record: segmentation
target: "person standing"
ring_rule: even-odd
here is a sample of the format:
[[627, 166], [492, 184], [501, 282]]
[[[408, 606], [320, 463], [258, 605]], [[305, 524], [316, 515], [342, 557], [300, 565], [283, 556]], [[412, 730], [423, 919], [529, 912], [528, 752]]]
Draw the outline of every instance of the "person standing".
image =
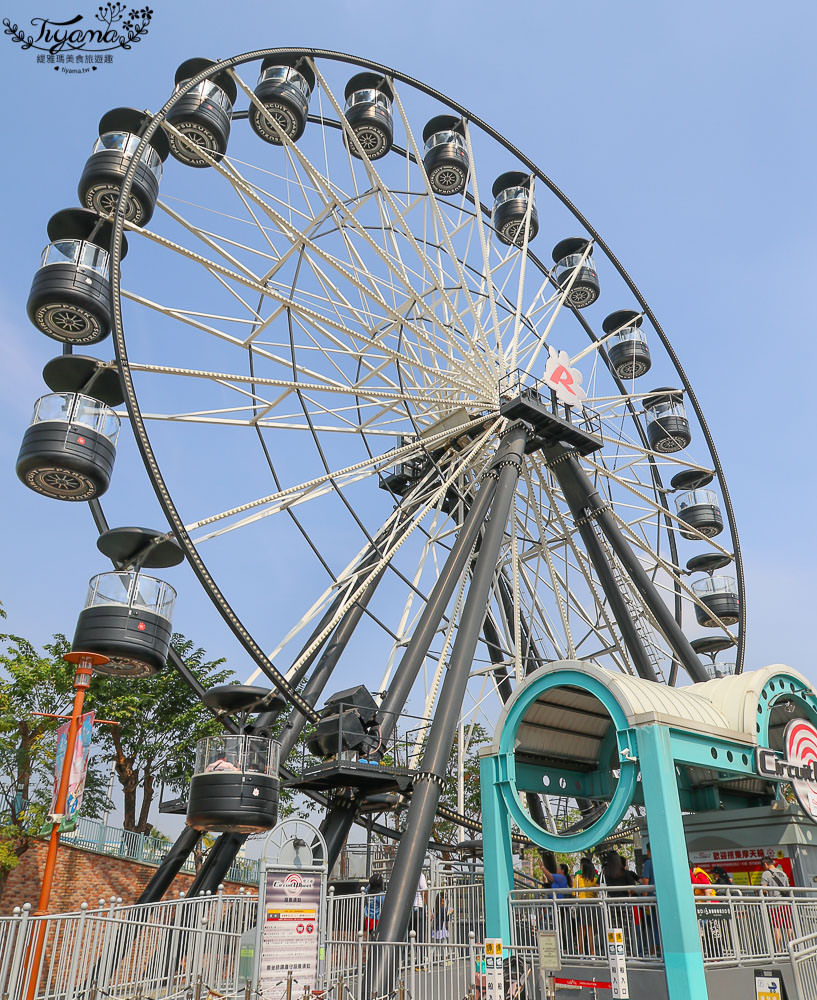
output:
[[364, 908], [364, 937], [368, 938], [376, 928], [379, 921], [384, 895], [383, 889], [384, 885], [382, 875], [373, 872], [365, 891]]
[[575, 895], [583, 902], [575, 902], [573, 912], [575, 916], [579, 948], [578, 953], [580, 957], [594, 957], [596, 953], [596, 935], [593, 917], [596, 910], [597, 894], [589, 891], [584, 891], [598, 886], [598, 881], [592, 861], [589, 857], [582, 857], [580, 871], [575, 877], [574, 884]]
[[774, 934], [776, 950], [781, 951], [785, 948], [792, 936], [792, 921], [790, 905], [781, 901], [782, 897], [789, 894], [782, 890], [790, 888], [791, 883], [786, 873], [771, 854], [767, 854], [763, 860], [763, 872], [761, 878], [761, 892], [770, 898], [769, 907], [769, 915]]
[[650, 843], [645, 844], [646, 857], [643, 863], [640, 880], [640, 885], [654, 886], [654, 879], [653, 862], [651, 856]]
[[[640, 947], [647, 950], [647, 954], [654, 956], [659, 954], [659, 937], [657, 916], [654, 903], [643, 907], [640, 911], [643, 936], [640, 942]], [[654, 872], [649, 841], [645, 845], [646, 858], [643, 863], [639, 885], [651, 887], [654, 894]]]
[[693, 892], [696, 897], [700, 896], [711, 897], [716, 895], [715, 891], [712, 887], [712, 880], [706, 870], [701, 867], [696, 865], [690, 859], [689, 863], [690, 877], [693, 886]]
[[425, 925], [424, 916], [428, 901], [428, 886], [427, 881], [423, 872], [421, 872], [414, 901], [410, 929], [414, 931], [416, 936], [415, 940], [419, 942], [425, 939]]

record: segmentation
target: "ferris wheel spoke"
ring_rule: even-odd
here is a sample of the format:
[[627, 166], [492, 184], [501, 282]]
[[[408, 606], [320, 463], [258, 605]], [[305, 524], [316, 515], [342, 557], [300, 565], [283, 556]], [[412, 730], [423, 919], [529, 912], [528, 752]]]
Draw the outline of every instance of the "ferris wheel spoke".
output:
[[[363, 345], [387, 352], [394, 361], [400, 361], [404, 359], [397, 349], [389, 347], [378, 338], [370, 337], [357, 330], [295, 302], [285, 294], [267, 286], [252, 282], [249, 278], [183, 248], [158, 234], [142, 230], [150, 239], [167, 248], [176, 250], [203, 266], [208, 273], [215, 271], [254, 290], [295, 314], [319, 333], [334, 332], [353, 337]], [[122, 295], [137, 303], [152, 308], [164, 314], [243, 348], [246, 342], [216, 328], [200, 323], [179, 309], [174, 309], [131, 292], [122, 291]], [[419, 362], [414, 362], [415, 367], [419, 367], [434, 378], [440, 372]], [[459, 384], [461, 390], [470, 393], [470, 385], [466, 376]], [[274, 356], [257, 346], [261, 353], [275, 361]], [[451, 380], [456, 381], [452, 374]]]
[[[423, 269], [424, 276], [433, 286], [452, 315], [456, 316], [458, 332], [469, 345], [477, 359], [481, 358], [476, 341], [464, 319], [455, 308], [444, 286], [438, 280], [436, 273], [414, 235], [411, 227], [407, 222], [404, 214], [389, 189], [384, 183], [360, 145], [356, 135], [348, 124], [340, 106], [319, 70], [313, 63], [317, 79], [326, 93], [341, 123], [348, 143], [355, 145], [361, 157], [370, 182], [378, 190], [382, 203], [388, 207], [391, 216], [389, 225], [384, 227], [384, 231], [391, 233], [394, 223], [400, 221], [400, 230], [410, 245]], [[494, 374], [485, 368], [485, 377], [492, 378]], [[452, 264], [456, 259], [456, 254], [452, 254]]]
[[[291, 241], [308, 250], [310, 257], [320, 259], [338, 271], [343, 279], [358, 289], [361, 294], [372, 295], [378, 307], [393, 320], [399, 320], [398, 315], [389, 306], [384, 296], [376, 288], [373, 281], [368, 284], [358, 278], [356, 272], [349, 270], [333, 255], [322, 250], [316, 241], [292, 224], [267, 201], [260, 196], [255, 188], [244, 179], [235, 169], [228, 170], [212, 157], [208, 157], [211, 161], [211, 165], [237, 189], [241, 191], [258, 205], [284, 235]], [[253, 288], [262, 292], [261, 279], [244, 276]], [[230, 276], [227, 270], [212, 263], [216, 275]], [[413, 327], [412, 331], [421, 341], [425, 336], [418, 327]], [[466, 358], [456, 339], [451, 339], [452, 346]], [[391, 259], [387, 253], [378, 251], [386, 263]], [[376, 248], [374, 241], [365, 234], [372, 248]], [[337, 202], [335, 207], [349, 211]], [[297, 303], [289, 302], [291, 308], [297, 308]], [[411, 289], [410, 281], [406, 280], [405, 287]], [[438, 288], [441, 294], [445, 294], [444, 289]], [[404, 324], [411, 327], [404, 319]], [[337, 291], [333, 283], [333, 290]]]
[[[420, 450], [416, 442], [386, 454], [367, 459], [342, 469], [327, 472], [306, 482], [295, 485], [266, 496], [209, 516], [184, 526], [189, 533], [209, 526], [223, 520], [233, 518], [252, 510], [253, 514], [196, 538], [196, 544], [252, 523], [310, 499], [314, 499], [340, 487], [363, 480], [393, 464], [395, 460], [408, 457]], [[471, 463], [488, 442], [488, 435], [484, 432], [467, 449], [455, 456], [442, 483], [433, 495], [442, 494], [464, 470], [466, 463]], [[449, 436], [449, 432], [443, 431], [429, 436], [424, 442], [427, 447], [438, 441], [443, 441]], [[479, 426], [483, 421], [475, 420], [457, 427], [459, 431]], [[433, 505], [429, 502], [422, 509], [424, 513]]]
[[[356, 216], [357, 203], [352, 206], [340, 199], [322, 183], [323, 179], [296, 144], [291, 143], [282, 132], [281, 139], [289, 154], [309, 175], [316, 185], [323, 188], [323, 194], [331, 203], [344, 235], [349, 231], [349, 223], [353, 223], [353, 231], [369, 248], [377, 253], [379, 258], [389, 269], [392, 279], [396, 278], [402, 283], [402, 295], [414, 296], [414, 285], [400, 258], [399, 252], [394, 245], [391, 255], [385, 247], [381, 249], [359, 223]], [[410, 239], [419, 258], [438, 293], [446, 298], [445, 289], [428, 269], [428, 260], [414, 240], [410, 229], [393, 199], [388, 196], [387, 201], [392, 212], [397, 214], [404, 223], [404, 234]], [[382, 198], [389, 193], [374, 169], [369, 162], [370, 178], [373, 182], [373, 190]], [[345, 123], [345, 118], [337, 102], [320, 73], [315, 66], [317, 77], [329, 97], [341, 122]], [[468, 326], [460, 316], [460, 333], [473, 349], [473, 341], [469, 336]], [[244, 86], [251, 101], [258, 104], [257, 98]], [[383, 225], [383, 233], [391, 232], [391, 225]], [[344, 123], [344, 128], [355, 138], [353, 133]], [[380, 301], [385, 307], [385, 301], [381, 294]], [[456, 341], [452, 341], [456, 349], [460, 350]], [[395, 255], [400, 266], [394, 264]], [[452, 309], [455, 315], [460, 315]]]
[[[678, 527], [683, 527], [685, 531], [693, 532], [696, 538], [706, 543], [726, 557], [732, 558], [733, 554], [727, 550], [711, 537], [705, 535], [693, 526], [686, 523], [674, 512], [637, 487], [633, 482], [622, 478], [615, 472], [606, 469], [607, 477], [640, 499], [653, 514], [667, 518]], [[599, 472], [603, 472], [601, 468], [589, 455], [586, 460], [590, 466]], [[617, 518], [619, 517], [614, 508], [614, 513]]]
[[196, 225], [173, 209], [160, 198], [157, 202], [157, 207], [189, 233], [194, 236], [209, 249], [220, 255], [234, 267], [254, 282], [259, 280], [256, 273], [225, 248], [222, 243], [226, 242], [234, 248], [258, 253], [248, 246], [240, 244], [236, 241], [228, 241], [221, 238], [216, 239], [213, 234]]
[[[302, 382], [298, 380], [237, 373], [215, 372], [158, 365], [133, 361], [128, 362], [133, 371], [178, 377], [210, 380], [220, 385], [237, 388], [241, 383], [251, 383], [257, 386], [267, 386], [289, 390], [300, 390], [306, 392], [322, 392], [367, 399], [377, 402], [390, 403], [394, 401], [419, 405], [425, 403], [440, 406], [450, 403], [450, 396], [438, 396], [425, 392], [419, 397], [397, 389], [391, 389], [368, 386], [363, 379], [349, 385], [336, 382]], [[265, 403], [270, 402], [252, 392], [251, 397]]]
[[[442, 236], [448, 258], [452, 263], [459, 282], [459, 288], [466, 299], [467, 305], [466, 315], [470, 313], [474, 320], [475, 335], [472, 339], [472, 348], [478, 351], [478, 341], [486, 353], [490, 350], [486, 334], [479, 317], [479, 312], [472, 298], [469, 283], [453, 245], [451, 236], [425, 170], [422, 166], [423, 159], [399, 94], [399, 90], [395, 89], [395, 100], [401, 116], [408, 140], [410, 151], [414, 156], [426, 190], [426, 203], [432, 212], [435, 228]], [[486, 359], [480, 355], [489, 378], [494, 376]]]

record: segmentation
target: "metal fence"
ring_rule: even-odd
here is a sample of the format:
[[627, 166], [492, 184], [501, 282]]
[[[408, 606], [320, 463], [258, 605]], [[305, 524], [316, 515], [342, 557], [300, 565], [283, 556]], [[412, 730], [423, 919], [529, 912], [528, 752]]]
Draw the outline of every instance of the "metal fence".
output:
[[[173, 846], [172, 841], [126, 830], [108, 825], [101, 821], [79, 816], [75, 829], [60, 834], [60, 843], [99, 853], [152, 865], [159, 865]], [[237, 859], [225, 877], [227, 881], [257, 885], [259, 880], [259, 861], [255, 859]], [[185, 862], [181, 870], [190, 873], [195, 873], [195, 861], [191, 855]]]
[[[430, 886], [422, 907], [414, 910], [411, 925], [418, 943], [437, 941], [461, 944], [466, 944], [472, 935], [476, 941], [483, 941], [485, 933], [485, 915], [483, 887], [481, 883], [465, 883]], [[335, 895], [330, 887], [327, 900], [326, 936], [328, 945], [336, 945], [340, 948], [356, 944], [358, 933], [365, 930], [364, 924], [365, 890], [351, 895]]]
[[[581, 894], [563, 890], [513, 891], [510, 898], [512, 938], [514, 945], [535, 948], [538, 930], [558, 931], [561, 953], [566, 960], [579, 964], [606, 963], [604, 946], [608, 928], [619, 927], [624, 930], [627, 963], [662, 964], [663, 958], [659, 916], [653, 887], [644, 886], [618, 890], [602, 887], [581, 890]], [[795, 888], [768, 892], [759, 887], [718, 887], [716, 896], [695, 898], [704, 963], [709, 966], [730, 965], [788, 957], [790, 941], [817, 933], [817, 890]]]
[[[107, 906], [91, 909], [84, 905], [78, 913], [32, 917], [28, 903], [10, 917], [0, 918], [0, 999], [21, 1000], [30, 994], [40, 1000], [80, 1000], [160, 996], [165, 1000], [196, 995], [243, 996], [244, 984], [252, 975], [251, 941], [257, 915], [257, 898], [249, 894], [226, 895], [222, 893], [147, 905], [122, 906], [112, 899]], [[40, 959], [34, 968], [38, 945], [42, 945]]]
[[[335, 962], [327, 964], [323, 988], [316, 993], [327, 1000], [370, 1000], [383, 997], [392, 1000], [475, 1000], [483, 995], [484, 974], [480, 972], [476, 945], [473, 939], [466, 944], [441, 941], [419, 942], [412, 930], [406, 943], [365, 941], [362, 931], [356, 941], [341, 953], [335, 952]], [[378, 973], [384, 966], [388, 971], [388, 989], [385, 995], [378, 985]]]
[[798, 997], [808, 998], [817, 997], [817, 931], [790, 941], [788, 947], [789, 954], [792, 964]]
[[[226, 1000], [255, 997], [252, 986], [257, 900], [253, 893], [226, 894], [137, 906], [111, 902], [71, 914], [32, 916], [28, 905], [0, 921], [0, 1000], [24, 1000], [32, 983], [36, 1000], [120, 1000], [151, 997], [166, 999], [217, 996]], [[399, 943], [368, 940], [364, 922], [364, 894], [328, 896], [322, 980], [317, 993], [329, 1000], [371, 1000], [377, 984], [376, 968], [388, 965], [389, 998], [412, 1000], [480, 1000], [485, 994], [485, 970], [481, 964], [486, 921], [481, 883], [430, 887], [427, 904], [415, 913], [408, 940]], [[515, 890], [509, 898], [512, 946], [506, 969], [506, 997], [533, 996], [538, 974], [538, 931], [557, 931], [563, 963], [588, 967], [588, 979], [606, 968], [606, 933], [611, 927], [623, 927], [627, 965], [660, 968], [664, 962], [656, 901], [651, 886], [617, 890], [601, 888], [590, 890]], [[696, 900], [702, 950], [708, 967], [791, 958], [802, 996], [817, 996], [817, 891], [792, 889], [775, 896], [747, 887]], [[31, 969], [39, 939], [43, 950], [36, 969]]]
[[536, 949], [538, 931], [557, 931], [562, 959], [571, 963], [594, 962], [607, 962], [607, 930], [612, 927], [624, 929], [626, 961], [642, 961], [655, 964], [663, 962], [657, 906], [653, 888], [644, 886], [644, 890], [633, 896], [616, 895], [604, 890], [582, 890], [587, 894], [576, 898], [572, 894], [554, 890], [516, 891], [512, 893], [510, 902], [512, 942], [515, 948]]

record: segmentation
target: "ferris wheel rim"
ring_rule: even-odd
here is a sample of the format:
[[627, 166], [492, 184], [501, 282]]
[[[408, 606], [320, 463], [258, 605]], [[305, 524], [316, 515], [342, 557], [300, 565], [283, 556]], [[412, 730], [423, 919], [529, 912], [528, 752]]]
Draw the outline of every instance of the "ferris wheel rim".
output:
[[[203, 562], [196, 546], [188, 534], [165, 483], [148, 436], [134, 388], [127, 356], [121, 310], [121, 275], [119, 245], [125, 222], [123, 206], [126, 202], [139, 153], [177, 100], [203, 80], [227, 69], [273, 55], [301, 55], [344, 62], [381, 72], [430, 96], [458, 112], [496, 141], [530, 169], [566, 207], [582, 225], [611, 262], [649, 318], [680, 378], [704, 435], [721, 490], [734, 547], [733, 555], [739, 591], [742, 619], [739, 625], [738, 670], [742, 669], [743, 647], [745, 640], [745, 610], [743, 571], [737, 529], [728, 489], [717, 452], [702, 411], [684, 370], [663, 330], [642, 295], [596, 230], [561, 191], [550, 178], [503, 136], [461, 105], [436, 90], [401, 72], [367, 59], [331, 50], [292, 48], [275, 48], [252, 51], [217, 63], [183, 85], [151, 119], [124, 180], [114, 220], [111, 252], [111, 296], [114, 342], [118, 364], [123, 375], [128, 413], [142, 458], [160, 503], [204, 588], [240, 642], [255, 660], [282, 678], [235, 613]], [[296, 692], [274, 681], [299, 708]], [[583, 326], [592, 334], [582, 316], [576, 313]]]

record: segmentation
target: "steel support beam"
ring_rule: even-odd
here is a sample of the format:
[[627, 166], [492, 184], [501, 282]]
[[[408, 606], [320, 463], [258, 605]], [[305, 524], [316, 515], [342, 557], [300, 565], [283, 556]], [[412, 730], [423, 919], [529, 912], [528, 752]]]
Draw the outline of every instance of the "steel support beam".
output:
[[[674, 616], [659, 594], [654, 584], [621, 532], [608, 504], [604, 501], [580, 465], [575, 455], [561, 444], [545, 450], [549, 463], [564, 492], [575, 518], [584, 520], [589, 516], [595, 518], [613, 550], [655, 619], [668, 644], [677, 655], [692, 680], [703, 683], [709, 679], [701, 662]], [[573, 501], [578, 502], [579, 514], [573, 509]], [[573, 499], [568, 496], [568, 488]]]
[[[515, 424], [506, 432], [492, 472], [498, 477], [490, 518], [487, 523], [441, 692], [430, 730], [409, 808], [406, 825], [411, 834], [401, 839], [377, 930], [378, 940], [399, 941], [405, 937], [421, 871], [452, 749], [479, 633], [485, 618], [485, 612], [523, 458], [528, 433], [525, 424]], [[377, 969], [375, 982], [378, 995], [387, 994], [391, 972], [388, 963], [381, 962]]]
[[196, 847], [202, 835], [200, 831], [185, 826], [168, 853], [136, 901], [137, 904], [150, 903], [159, 901], [168, 889], [190, 854]]
[[[393, 732], [457, 584], [466, 568], [496, 489], [496, 479], [490, 475], [482, 484], [466, 517], [440, 574], [434, 585], [409, 643], [394, 674], [378, 711], [381, 722], [381, 741], [385, 744]], [[326, 839], [329, 868], [333, 867], [355, 820], [355, 810], [345, 800], [332, 807], [321, 825], [321, 831]]]
[[658, 677], [622, 595], [606, 553], [589, 519], [597, 514], [597, 507], [592, 499], [594, 493], [598, 505], [602, 502], [581, 468], [575, 455], [560, 443], [543, 449], [549, 466], [558, 481], [603, 590], [607, 598], [639, 677], [658, 682]]

